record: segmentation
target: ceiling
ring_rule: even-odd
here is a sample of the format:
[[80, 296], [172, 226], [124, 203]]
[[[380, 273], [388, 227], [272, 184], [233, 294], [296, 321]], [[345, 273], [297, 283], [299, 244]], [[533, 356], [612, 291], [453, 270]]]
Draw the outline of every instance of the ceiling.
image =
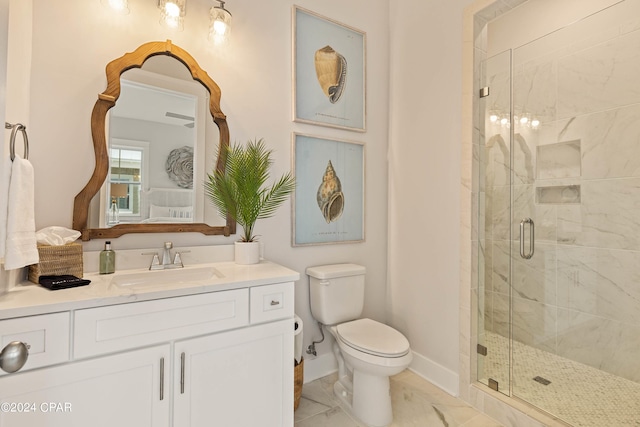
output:
[[121, 79], [121, 94], [117, 101], [116, 106], [111, 109], [111, 116], [127, 118], [180, 126], [193, 127], [196, 113], [196, 96], [177, 92], [137, 82]]

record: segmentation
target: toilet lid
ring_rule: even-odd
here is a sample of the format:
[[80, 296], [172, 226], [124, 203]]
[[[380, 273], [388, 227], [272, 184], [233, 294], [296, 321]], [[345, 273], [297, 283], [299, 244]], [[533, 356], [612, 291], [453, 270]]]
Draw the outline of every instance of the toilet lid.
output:
[[337, 325], [337, 334], [343, 343], [357, 350], [370, 354], [383, 357], [399, 357], [409, 353], [409, 343], [405, 336], [396, 330], [388, 326], [370, 319], [365, 318]]

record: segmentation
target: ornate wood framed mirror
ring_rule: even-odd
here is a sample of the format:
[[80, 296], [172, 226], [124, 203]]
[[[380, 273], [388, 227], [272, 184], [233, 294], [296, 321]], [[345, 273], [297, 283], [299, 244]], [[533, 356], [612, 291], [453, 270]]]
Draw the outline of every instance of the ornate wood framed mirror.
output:
[[[198, 232], [208, 235], [223, 235], [228, 236], [235, 233], [236, 225], [232, 218], [221, 219], [222, 225], [210, 225], [204, 222], [191, 222], [203, 216], [190, 216], [186, 219], [163, 220], [168, 214], [161, 216], [159, 221], [149, 222], [149, 217], [141, 223], [113, 221], [109, 223], [102, 221], [96, 223], [90, 220], [91, 206], [97, 204], [104, 217], [105, 207], [105, 198], [99, 196], [108, 188], [106, 200], [110, 200], [109, 195], [113, 196], [114, 203], [120, 193], [127, 195], [127, 188], [135, 188], [135, 181], [128, 186], [107, 179], [115, 170], [111, 163], [113, 148], [109, 145], [107, 135], [108, 111], [115, 106], [122, 89], [121, 75], [127, 70], [139, 68], [150, 58], [162, 55], [173, 58], [184, 65], [194, 81], [199, 82], [208, 92], [208, 109], [219, 132], [218, 147], [216, 151], [215, 167], [219, 170], [224, 166], [223, 156], [229, 144], [229, 133], [226, 117], [220, 109], [221, 89], [200, 66], [188, 52], [169, 41], [164, 42], [149, 42], [142, 45], [134, 51], [112, 61], [106, 66], [107, 88], [103, 93], [99, 94], [91, 115], [91, 128], [95, 159], [95, 168], [91, 177], [85, 186], [74, 198], [73, 228], [82, 233], [82, 240], [89, 240], [95, 238], [114, 238], [130, 233]], [[192, 183], [192, 193], [201, 189], [197, 183]], [[173, 209], [181, 215], [185, 214], [186, 208]], [[189, 148], [182, 147], [183, 152], [177, 152], [176, 156], [181, 157]], [[134, 197], [140, 200], [142, 192], [139, 188]], [[169, 174], [169, 158], [165, 166]], [[185, 127], [193, 127], [193, 123], [186, 123]], [[205, 176], [203, 171], [199, 171], [199, 177]], [[172, 114], [179, 119], [184, 115]], [[169, 212], [171, 208], [167, 207], [163, 210]], [[209, 144], [210, 136], [204, 141]], [[199, 164], [204, 164], [202, 157]], [[171, 218], [179, 218], [175, 214]]]

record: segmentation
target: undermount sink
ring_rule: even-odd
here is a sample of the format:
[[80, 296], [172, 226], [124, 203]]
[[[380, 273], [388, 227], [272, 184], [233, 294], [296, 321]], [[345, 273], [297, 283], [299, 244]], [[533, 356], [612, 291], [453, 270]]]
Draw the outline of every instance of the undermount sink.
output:
[[224, 278], [224, 275], [214, 267], [208, 266], [206, 267], [182, 268], [163, 270], [148, 270], [132, 273], [117, 274], [112, 278], [111, 283], [118, 286], [127, 287], [142, 287], [153, 286], [186, 284], [193, 283], [204, 284]]

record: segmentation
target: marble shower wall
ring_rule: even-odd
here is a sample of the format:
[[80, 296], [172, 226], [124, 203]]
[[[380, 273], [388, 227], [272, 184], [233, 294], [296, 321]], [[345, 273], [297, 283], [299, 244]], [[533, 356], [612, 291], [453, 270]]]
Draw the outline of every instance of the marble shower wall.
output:
[[[511, 281], [513, 296], [513, 336], [518, 341], [635, 381], [640, 381], [640, 283], [640, 24], [625, 22], [619, 26], [590, 34], [588, 41], [567, 45], [554, 44], [554, 40], [541, 40], [514, 51], [513, 90], [514, 115], [534, 117], [542, 122], [537, 130], [516, 121], [514, 130], [512, 186], [509, 177], [510, 129], [485, 119], [485, 150], [480, 153], [484, 168], [480, 178], [480, 207], [485, 209], [479, 223], [484, 287], [484, 329], [509, 336], [509, 285]], [[519, 256], [519, 220], [530, 216], [536, 223], [536, 244], [534, 257], [527, 261]], [[486, 77], [492, 86], [492, 99], [486, 106], [487, 114], [509, 105], [502, 90], [493, 91], [493, 87], [508, 87], [509, 76], [501, 69]], [[554, 46], [554, 52], [539, 47], [545, 44]]]

